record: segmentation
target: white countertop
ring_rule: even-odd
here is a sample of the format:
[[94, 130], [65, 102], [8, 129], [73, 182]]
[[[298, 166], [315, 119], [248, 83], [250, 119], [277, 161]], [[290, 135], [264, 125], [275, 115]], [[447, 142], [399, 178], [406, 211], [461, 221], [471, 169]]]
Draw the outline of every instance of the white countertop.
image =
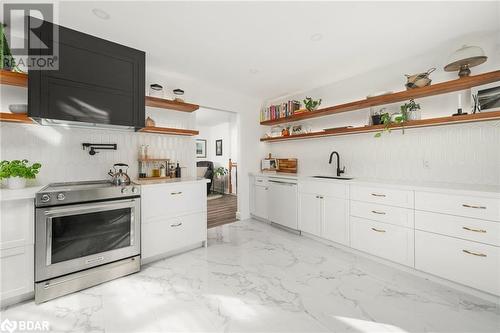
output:
[[303, 180], [325, 182], [330, 182], [340, 184], [353, 184], [379, 186], [411, 190], [416, 190], [446, 193], [478, 195], [486, 195], [500, 198], [500, 186], [496, 185], [467, 184], [438, 182], [428, 182], [408, 181], [388, 179], [362, 178], [354, 178], [350, 180], [315, 178], [311, 175], [279, 173], [268, 173], [257, 172], [253, 173], [249, 173], [253, 176], [259, 176]]
[[138, 179], [134, 179], [133, 182], [142, 186], [145, 185], [163, 184], [178, 183], [189, 183], [200, 182], [209, 183], [210, 181], [209, 179], [193, 177], [187, 177], [183, 178], [179, 178], [157, 179], [150, 179], [146, 180]]
[[27, 187], [20, 189], [10, 189], [4, 188], [0, 189], [0, 201], [19, 200], [28, 199], [32, 199], [35, 197], [35, 193], [39, 191], [44, 186], [29, 186], [31, 187]]

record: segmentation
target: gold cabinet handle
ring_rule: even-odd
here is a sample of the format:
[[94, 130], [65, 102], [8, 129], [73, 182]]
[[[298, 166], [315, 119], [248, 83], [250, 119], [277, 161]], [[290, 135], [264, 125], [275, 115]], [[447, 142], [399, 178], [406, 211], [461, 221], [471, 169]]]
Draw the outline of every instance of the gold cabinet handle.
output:
[[387, 215], [385, 214], [387, 213], [383, 212], [372, 210], [371, 212], [375, 214], [383, 215]]
[[372, 196], [379, 197], [386, 197], [386, 195], [384, 194], [371, 193]]
[[476, 256], [483, 257], [487, 257], [487, 255], [482, 253], [477, 253], [467, 250], [463, 249], [462, 251], [465, 253]]
[[179, 195], [183, 193], [180, 191], [178, 192], [171, 192], [171, 195]]
[[478, 206], [474, 205], [462, 204], [462, 206], [466, 208], [481, 209], [486, 209], [486, 207], [484, 206]]
[[462, 229], [469, 231], [481, 233], [487, 233], [487, 231], [483, 229], [476, 229], [467, 227], [463, 226], [465, 227], [462, 227]]
[[386, 231], [381, 229], [371, 228], [373, 231], [381, 233], [385, 233]]

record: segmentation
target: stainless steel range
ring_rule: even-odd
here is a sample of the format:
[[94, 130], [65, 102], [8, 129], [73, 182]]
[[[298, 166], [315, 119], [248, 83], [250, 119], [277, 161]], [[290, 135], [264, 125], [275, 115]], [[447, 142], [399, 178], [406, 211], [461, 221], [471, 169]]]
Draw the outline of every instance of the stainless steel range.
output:
[[35, 198], [35, 301], [39, 303], [119, 277], [136, 272], [140, 270], [140, 187], [133, 185], [117, 186], [108, 181], [91, 181], [87, 182], [63, 183], [50, 184], [39, 191]]

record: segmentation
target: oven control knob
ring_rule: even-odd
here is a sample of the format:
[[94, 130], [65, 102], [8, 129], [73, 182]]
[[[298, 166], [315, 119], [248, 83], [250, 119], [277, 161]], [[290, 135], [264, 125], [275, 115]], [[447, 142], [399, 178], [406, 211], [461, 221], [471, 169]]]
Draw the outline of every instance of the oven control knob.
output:
[[127, 193], [128, 189], [125, 187], [124, 186], [121, 190], [122, 195], [123, 194]]
[[131, 190], [133, 194], [134, 193], [137, 193], [138, 191], [138, 189], [134, 187], [133, 186]]
[[46, 202], [50, 201], [50, 195], [46, 194], [43, 194], [41, 197], [41, 201], [44, 202]]
[[65, 195], [63, 193], [59, 193], [57, 196], [57, 200], [61, 201], [65, 199]]

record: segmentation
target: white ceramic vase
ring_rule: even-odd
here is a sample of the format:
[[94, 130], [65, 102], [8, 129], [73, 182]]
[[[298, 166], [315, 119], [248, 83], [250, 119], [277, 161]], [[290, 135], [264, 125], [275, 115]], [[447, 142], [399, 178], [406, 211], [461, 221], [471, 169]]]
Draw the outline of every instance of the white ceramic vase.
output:
[[6, 182], [7, 184], [7, 188], [12, 189], [20, 189], [25, 187], [26, 185], [26, 179], [21, 177], [9, 177], [11, 178], [7, 178]]

